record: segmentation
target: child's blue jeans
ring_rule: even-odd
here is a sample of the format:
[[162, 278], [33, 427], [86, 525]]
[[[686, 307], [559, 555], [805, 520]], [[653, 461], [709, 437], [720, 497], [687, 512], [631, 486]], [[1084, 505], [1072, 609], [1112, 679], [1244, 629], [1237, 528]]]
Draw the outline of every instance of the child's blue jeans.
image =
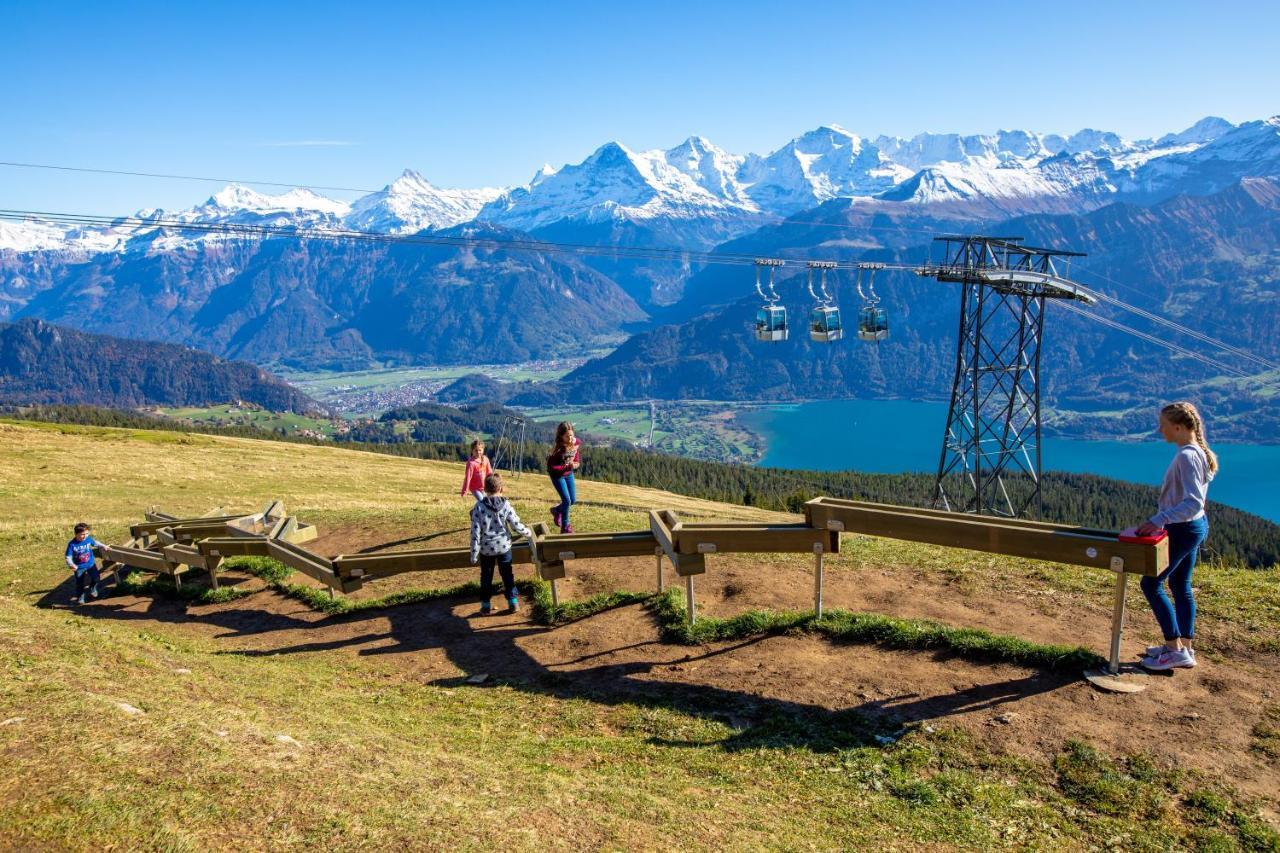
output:
[[561, 516], [561, 527], [568, 527], [570, 523], [570, 508], [576, 501], [576, 486], [573, 473], [569, 473], [563, 477], [552, 477], [551, 481], [561, 499], [561, 503], [556, 508]]
[[[1196, 609], [1191, 584], [1192, 574], [1197, 561], [1199, 548], [1207, 536], [1209, 528], [1206, 516], [1192, 521], [1169, 524], [1166, 528], [1169, 538], [1169, 567], [1157, 577], [1142, 577], [1141, 588], [1151, 606], [1166, 642], [1180, 638], [1193, 640]], [[1172, 604], [1163, 587], [1166, 580], [1173, 598]]]
[[79, 597], [84, 595], [99, 584], [100, 580], [100, 573], [95, 563], [75, 572], [75, 595]]
[[482, 601], [489, 601], [493, 592], [493, 579], [495, 564], [499, 570], [503, 584], [506, 599], [510, 601], [517, 596], [513, 573], [511, 552], [509, 550], [499, 555], [479, 555], [481, 574], [481, 595]]

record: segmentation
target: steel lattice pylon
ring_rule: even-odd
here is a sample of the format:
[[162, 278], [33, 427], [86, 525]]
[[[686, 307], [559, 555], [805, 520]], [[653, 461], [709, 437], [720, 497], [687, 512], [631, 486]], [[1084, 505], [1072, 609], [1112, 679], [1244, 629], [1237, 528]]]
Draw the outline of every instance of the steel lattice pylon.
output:
[[947, 250], [942, 265], [923, 267], [919, 273], [962, 285], [956, 368], [935, 488], [934, 505], [954, 511], [1006, 516], [1041, 515], [1041, 483], [1040, 354], [1044, 331], [1046, 299], [1072, 299], [1093, 302], [1085, 290], [1058, 275], [1054, 261], [1079, 255], [1071, 252], [1020, 246], [1021, 238], [970, 236], [938, 237]]

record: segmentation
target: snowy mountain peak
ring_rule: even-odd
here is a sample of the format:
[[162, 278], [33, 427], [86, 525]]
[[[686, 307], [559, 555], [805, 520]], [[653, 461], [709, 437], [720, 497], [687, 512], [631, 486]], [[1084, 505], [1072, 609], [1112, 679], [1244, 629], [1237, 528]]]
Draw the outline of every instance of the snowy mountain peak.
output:
[[1185, 130], [1177, 134], [1169, 133], [1157, 140], [1156, 144], [1162, 146], [1201, 143], [1211, 142], [1234, 129], [1236, 125], [1220, 117], [1209, 116], [1200, 120]]
[[301, 211], [338, 216], [345, 215], [349, 208], [347, 204], [327, 198], [305, 188], [296, 188], [279, 195], [267, 195], [240, 184], [229, 184], [211, 197], [202, 205], [191, 212], [201, 216], [215, 216], [225, 213], [240, 213], [244, 212], [265, 213]]
[[1064, 150], [1069, 153], [1094, 153], [1106, 151], [1120, 151], [1131, 147], [1127, 142], [1115, 133], [1085, 128], [1067, 138]]
[[435, 186], [417, 171], [406, 168], [399, 176], [380, 191], [364, 196], [352, 204], [344, 223], [347, 227], [359, 230], [398, 233], [414, 233], [430, 228], [448, 227], [474, 219], [483, 206], [501, 195], [502, 189], [488, 188], [469, 190], [446, 189]]

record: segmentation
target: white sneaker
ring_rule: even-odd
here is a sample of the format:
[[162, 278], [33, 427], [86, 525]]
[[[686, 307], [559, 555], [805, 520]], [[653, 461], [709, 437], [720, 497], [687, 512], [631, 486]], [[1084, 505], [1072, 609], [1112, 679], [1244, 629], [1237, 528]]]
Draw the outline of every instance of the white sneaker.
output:
[[[1144, 657], [1156, 659], [1167, 650], [1166, 646], [1162, 645], [1147, 647]], [[1185, 649], [1189, 654], [1194, 661], [1196, 657], [1194, 649], [1190, 648]]]
[[1163, 671], [1178, 668], [1192, 668], [1197, 664], [1190, 651], [1185, 649], [1171, 650], [1166, 650], [1157, 657], [1148, 657], [1141, 660], [1141, 665], [1146, 669], [1154, 671]]

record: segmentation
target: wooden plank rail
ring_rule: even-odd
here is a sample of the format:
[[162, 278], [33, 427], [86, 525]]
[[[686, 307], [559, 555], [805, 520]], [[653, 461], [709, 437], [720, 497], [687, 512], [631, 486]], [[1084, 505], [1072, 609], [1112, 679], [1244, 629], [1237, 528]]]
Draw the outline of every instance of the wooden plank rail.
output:
[[153, 535], [161, 528], [171, 528], [189, 523], [195, 524], [217, 522], [228, 522], [242, 518], [247, 514], [241, 514], [212, 517], [197, 517], [177, 519], [173, 518], [167, 518], [144, 522], [130, 527], [130, 536], [135, 539]]
[[262, 537], [211, 537], [200, 540], [195, 545], [200, 553], [205, 556], [227, 557], [232, 556], [269, 556], [266, 539]]
[[1169, 565], [1167, 539], [1156, 545], [1120, 542], [1114, 532], [1034, 522], [834, 499], [822, 497], [807, 502], [805, 508], [806, 520], [815, 527], [907, 540], [1151, 576], [1157, 575]]
[[294, 544], [278, 540], [266, 539], [268, 554], [285, 565], [333, 588], [342, 589], [344, 586], [338, 577], [333, 564], [330, 560], [305, 550]]
[[148, 550], [108, 545], [102, 545], [100, 549], [103, 558], [124, 565], [136, 568], [159, 572], [168, 573], [168, 564], [163, 554]]
[[837, 553], [839, 549], [839, 537], [837, 532], [824, 529], [816, 529], [806, 524], [748, 524], [686, 523], [680, 526], [677, 536], [677, 551], [682, 554], [731, 553], [815, 553], [815, 547], [820, 546], [825, 553]]
[[[421, 549], [377, 554], [353, 555], [343, 555], [334, 559], [333, 564], [339, 577], [372, 579], [419, 571], [436, 571], [472, 568], [469, 548], [456, 548]], [[533, 562], [529, 545], [524, 543], [514, 543], [512, 549], [513, 564], [529, 564]]]

